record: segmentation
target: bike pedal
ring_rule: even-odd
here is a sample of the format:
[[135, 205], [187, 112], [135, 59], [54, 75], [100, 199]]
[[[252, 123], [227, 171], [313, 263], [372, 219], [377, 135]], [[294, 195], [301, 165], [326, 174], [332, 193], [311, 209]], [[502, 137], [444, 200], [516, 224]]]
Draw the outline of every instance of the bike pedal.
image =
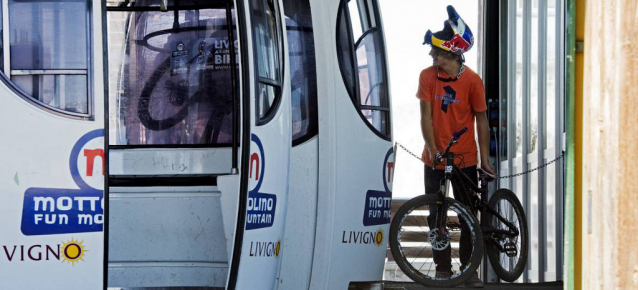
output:
[[511, 243], [506, 243], [504, 246], [504, 251], [508, 257], [513, 257], [517, 256], [518, 252], [517, 248], [516, 248], [515, 244]]

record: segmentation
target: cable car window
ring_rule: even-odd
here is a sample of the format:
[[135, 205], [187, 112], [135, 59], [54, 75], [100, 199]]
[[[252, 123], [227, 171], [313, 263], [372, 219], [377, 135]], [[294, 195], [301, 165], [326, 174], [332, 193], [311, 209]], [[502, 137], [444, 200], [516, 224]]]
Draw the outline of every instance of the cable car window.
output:
[[387, 100], [383, 91], [383, 62], [380, 48], [383, 46], [379, 29], [374, 29], [369, 31], [360, 41], [357, 46], [357, 61], [359, 76], [359, 88], [360, 104], [367, 106], [377, 106], [388, 107]]
[[297, 1], [295, 0], [283, 0], [285, 18], [288, 44], [289, 63], [291, 78], [292, 132], [293, 145], [301, 144], [318, 133], [317, 100], [317, 90], [316, 65], [314, 39], [310, 5], [308, 0]]
[[[156, 8], [161, 7], [161, 0], [107, 0], [107, 7], [135, 7]], [[189, 6], [195, 6], [201, 4], [205, 4], [200, 0], [167, 0], [167, 7], [175, 7], [177, 2], [180, 8], [194, 8]], [[218, 2], [224, 2], [222, 1], [215, 1]]]
[[352, 35], [354, 39], [358, 39], [363, 34], [362, 25], [362, 20], [360, 16], [359, 9], [356, 1], [350, 1], [348, 4], [349, 14], [351, 18], [352, 31], [353, 35]]
[[281, 53], [282, 47], [279, 33], [278, 12], [278, 4], [273, 0], [255, 0], [252, 4], [252, 16], [253, 32], [257, 61], [257, 67], [259, 82], [259, 93], [256, 102], [256, 109], [258, 124], [264, 124], [273, 116], [281, 95], [282, 90], [281, 85], [281, 69], [280, 62], [282, 58]]
[[267, 78], [276, 81], [280, 80], [279, 63], [279, 51], [277, 35], [277, 29], [276, 12], [272, 1], [264, 0], [257, 0], [255, 3], [255, 7], [253, 15], [254, 19], [255, 39], [257, 46], [258, 69], [259, 77]]
[[370, 124], [385, 136], [389, 136], [389, 109], [388, 98], [385, 83], [383, 56], [381, 50], [383, 46], [380, 29], [370, 29], [361, 39], [357, 46], [357, 57], [359, 77], [359, 102], [363, 115]]
[[274, 102], [277, 94], [276, 87], [268, 85], [260, 84], [259, 89], [260, 89], [259, 96], [259, 103], [257, 107], [258, 111], [258, 115], [261, 117], [265, 116], [270, 108]]
[[[159, 1], [136, 1], [133, 11], [111, 9], [108, 14], [109, 36], [109, 67], [110, 89], [109, 103], [111, 114], [111, 145], [171, 146], [184, 145], [231, 145], [233, 136], [232, 120], [233, 112], [233, 72], [232, 63], [239, 64], [237, 39], [230, 41], [229, 37], [226, 0], [216, 4], [219, 8], [167, 11], [140, 11]], [[234, 49], [235, 55], [230, 55]]]
[[352, 97], [354, 94], [356, 84], [355, 79], [354, 51], [354, 40], [349, 31], [351, 30], [349, 21], [348, 10], [343, 7], [346, 3], [344, 0], [339, 11], [337, 27], [337, 55], [341, 72], [346, 88]]
[[[388, 139], [391, 134], [390, 114], [384, 42], [382, 31], [380, 27], [378, 8], [377, 2], [373, 0], [343, 0], [337, 20], [337, 50], [339, 63], [344, 82], [353, 102], [372, 129], [383, 138]], [[361, 27], [363, 31], [360, 37], [354, 38], [358, 34], [357, 27]]]
[[87, 0], [47, 1], [29, 1], [9, 0], [8, 5], [10, 14], [9, 23], [9, 31], [10, 58], [8, 67], [3, 67], [6, 74], [27, 98], [54, 110], [84, 116], [89, 115], [88, 80], [89, 50]]

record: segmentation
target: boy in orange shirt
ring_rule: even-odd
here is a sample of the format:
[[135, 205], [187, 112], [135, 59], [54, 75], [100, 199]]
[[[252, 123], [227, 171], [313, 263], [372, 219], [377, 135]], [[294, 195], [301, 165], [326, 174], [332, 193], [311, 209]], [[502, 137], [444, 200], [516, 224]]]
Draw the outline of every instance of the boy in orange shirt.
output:
[[[489, 174], [496, 175], [489, 162], [489, 132], [483, 83], [480, 77], [473, 71], [464, 65], [463, 53], [472, 47], [474, 40], [471, 32], [451, 5], [447, 9], [449, 18], [445, 23], [444, 30], [434, 33], [428, 30], [423, 44], [431, 45], [430, 55], [433, 59], [433, 65], [423, 70], [420, 75], [417, 97], [420, 101], [421, 115], [421, 126], [425, 144], [422, 157], [425, 162], [425, 172], [426, 194], [437, 194], [441, 180], [444, 176], [444, 163], [439, 163], [433, 168], [433, 157], [445, 149], [454, 132], [467, 126], [468, 130], [452, 148], [455, 155], [455, 162], [467, 176], [477, 181], [478, 152], [474, 129], [476, 119], [481, 162], [481, 168]], [[433, 250], [437, 278], [447, 278], [451, 276], [451, 249], [449, 247], [440, 251]], [[462, 231], [459, 252], [461, 264], [465, 266], [471, 255], [471, 245], [470, 235]], [[484, 287], [481, 281], [476, 274], [464, 284], [469, 287]], [[456, 198], [463, 203], [469, 202]]]

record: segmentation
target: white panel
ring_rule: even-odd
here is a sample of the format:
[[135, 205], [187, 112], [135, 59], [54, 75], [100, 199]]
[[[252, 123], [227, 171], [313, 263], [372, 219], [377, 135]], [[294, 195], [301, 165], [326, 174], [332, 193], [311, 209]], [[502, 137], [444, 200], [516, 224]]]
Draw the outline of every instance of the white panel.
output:
[[[212, 287], [224, 287], [228, 269], [227, 263], [181, 263], [109, 263], [109, 281], [114, 277], [118, 277], [122, 281], [127, 281], [127, 287], [169, 287], [173, 286], [184, 287], [197, 287], [203, 285], [208, 285]], [[120, 283], [115, 282], [116, 285]]]
[[[245, 217], [240, 254], [240, 262], [238, 268], [235, 289], [241, 290], [264, 289], [273, 289], [277, 282], [287, 205], [291, 141], [291, 113], [290, 90], [290, 73], [287, 65], [283, 65], [284, 72], [282, 82], [281, 100], [273, 114], [272, 118], [265, 124], [257, 126], [255, 107], [258, 92], [259, 82], [253, 79], [255, 67], [251, 67], [250, 80], [251, 93], [249, 102], [250, 106], [250, 142], [248, 166], [248, 178], [247, 191], [239, 194], [247, 195]], [[257, 53], [252, 51], [253, 47], [252, 39], [243, 44], [248, 48], [249, 56], [256, 57]], [[250, 1], [244, 0], [245, 16], [251, 17]], [[283, 55], [284, 59], [279, 63], [287, 64], [288, 50], [284, 47]], [[283, 18], [281, 2], [276, 2], [279, 6], [279, 19]], [[284, 32], [283, 40], [286, 44], [286, 36]], [[250, 21], [247, 26], [252, 27]]]
[[[146, 286], [224, 286], [226, 281], [227, 261], [226, 240], [224, 236], [219, 191], [213, 187], [184, 187], [180, 188], [162, 187], [147, 187], [133, 188], [110, 188], [109, 249], [109, 268], [118, 269], [126, 268], [127, 271], [109, 271], [109, 286], [123, 286], [127, 287]], [[213, 273], [218, 273], [218, 279], [210, 279]], [[143, 273], [146, 275], [132, 275], [130, 271]], [[184, 277], [190, 277], [190, 281], [183, 282]]]
[[[79, 207], [78, 194], [91, 194], [91, 201], [85, 201], [83, 210], [91, 216], [91, 220], [101, 222], [102, 208], [99, 201], [103, 195], [103, 174], [101, 157], [95, 158], [94, 171], [86, 175], [87, 160], [83, 150], [103, 150], [103, 114], [103, 94], [101, 14], [97, 8], [92, 13], [93, 42], [91, 79], [95, 80], [90, 87], [94, 106], [94, 118], [90, 120], [79, 120], [66, 118], [41, 109], [19, 97], [2, 82], [0, 82], [0, 124], [1, 140], [0, 161], [3, 165], [0, 169], [0, 191], [3, 197], [0, 209], [0, 289], [39, 289], [46, 290], [68, 289], [72, 290], [101, 289], [103, 269], [103, 235], [101, 224], [96, 224], [92, 227], [78, 224]], [[55, 213], [39, 211], [27, 203], [31, 199], [25, 194], [35, 190], [56, 200]], [[27, 221], [30, 216], [36, 219], [38, 214], [49, 214], [50, 221], [56, 213], [56, 234], [47, 234], [54, 226]], [[77, 260], [65, 259], [64, 248], [76, 250], [83, 249]], [[100, 1], [94, 0], [90, 6], [101, 7]], [[84, 164], [85, 168], [76, 172], [78, 164]], [[10, 30], [4, 26], [5, 35]], [[87, 139], [80, 140], [89, 133]], [[65, 214], [68, 219], [60, 219]], [[90, 209], [91, 202], [95, 208]]]
[[249, 168], [247, 209], [246, 216], [237, 284], [236, 289], [255, 289], [275, 287], [280, 259], [280, 252], [285, 222], [287, 204], [288, 188], [290, 146], [291, 142], [289, 89], [285, 89], [279, 112], [268, 124], [254, 128], [251, 137]]
[[230, 173], [232, 165], [232, 148], [180, 149], [170, 149], [166, 148], [160, 149], [154, 148], [152, 149], [111, 149], [109, 152], [109, 171], [110, 175], [122, 175], [126, 176], [135, 175], [170, 175], [217, 174], [226, 174]]
[[[324, 19], [324, 25], [315, 25], [315, 30], [318, 71], [319, 141], [319, 189], [317, 215], [317, 228], [311, 280], [311, 289], [347, 289], [351, 281], [378, 281], [382, 279], [388, 239], [389, 223], [365, 226], [364, 220], [369, 191], [385, 192], [384, 180], [387, 154], [392, 148], [392, 142], [381, 139], [369, 128], [353, 104], [344, 85], [337, 61], [335, 27], [339, 5], [337, 0], [311, 2], [318, 19]], [[373, 241], [377, 234], [381, 236], [380, 242]], [[394, 161], [393, 154], [388, 161]]]
[[240, 175], [236, 174], [237, 175], [226, 175], [217, 177], [218, 188], [221, 193], [220, 199], [224, 232], [227, 245], [227, 253], [230, 260], [232, 253], [232, 251], [235, 231], [237, 227], [237, 220], [238, 202], [240, 183]]
[[309, 288], [312, 265], [312, 260], [315, 238], [315, 232], [317, 208], [318, 168], [318, 139], [314, 138], [309, 141], [292, 148], [291, 153], [290, 192], [288, 199], [288, 208], [286, 216], [286, 223], [282, 253], [282, 258], [278, 289], [288, 289], [293, 290]]

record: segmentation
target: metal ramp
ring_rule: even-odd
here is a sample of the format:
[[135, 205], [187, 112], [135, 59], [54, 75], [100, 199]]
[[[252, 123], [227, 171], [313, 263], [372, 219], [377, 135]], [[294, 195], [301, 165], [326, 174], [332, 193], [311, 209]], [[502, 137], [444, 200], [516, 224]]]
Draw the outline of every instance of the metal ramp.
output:
[[563, 281], [536, 283], [486, 283], [483, 288], [468, 288], [460, 286], [449, 288], [435, 288], [423, 286], [414, 282], [379, 281], [381, 282], [355, 283], [351, 283], [348, 290], [436, 290], [459, 289], [472, 289], [495, 290], [507, 290], [511, 289], [516, 290], [563, 290]]

